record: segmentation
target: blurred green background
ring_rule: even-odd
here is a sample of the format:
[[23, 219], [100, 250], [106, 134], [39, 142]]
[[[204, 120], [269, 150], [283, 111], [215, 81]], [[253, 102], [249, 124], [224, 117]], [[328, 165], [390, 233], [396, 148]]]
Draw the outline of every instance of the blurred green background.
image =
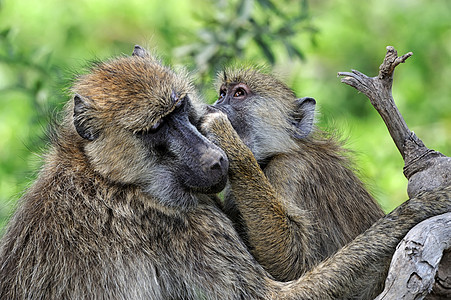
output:
[[394, 45], [401, 55], [411, 50], [414, 55], [396, 70], [393, 92], [395, 100], [408, 125], [428, 146], [451, 156], [451, 84], [451, 2], [447, 0], [424, 1], [416, 0], [327, 0], [315, 1], [237, 0], [233, 1], [181, 0], [150, 1], [138, 0], [63, 1], [55, 0], [0, 0], [0, 229], [12, 212], [17, 200], [36, 175], [40, 165], [40, 156], [46, 146], [45, 130], [51, 117], [70, 97], [64, 91], [75, 73], [82, 70], [88, 61], [131, 53], [134, 44], [140, 44], [154, 50], [167, 63], [177, 66], [185, 66], [192, 71], [208, 102], [213, 102], [216, 94], [211, 83], [215, 73], [225, 65], [246, 63], [269, 66], [277, 76], [289, 84], [299, 96], [312, 96], [317, 100], [319, 111], [319, 126], [339, 131], [346, 140], [347, 147], [355, 151], [356, 167], [371, 191], [387, 212], [406, 199], [406, 180], [402, 173], [403, 162], [382, 121], [365, 96], [340, 82], [336, 72], [356, 69], [370, 76], [376, 75], [387, 45]]

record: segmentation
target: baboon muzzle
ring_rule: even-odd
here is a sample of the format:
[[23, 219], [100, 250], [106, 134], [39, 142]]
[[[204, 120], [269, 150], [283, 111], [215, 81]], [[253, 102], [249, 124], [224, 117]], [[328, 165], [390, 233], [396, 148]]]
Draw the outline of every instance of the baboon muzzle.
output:
[[173, 139], [176, 143], [183, 166], [181, 171], [178, 175], [182, 184], [196, 192], [209, 193], [216, 193], [222, 190], [226, 186], [229, 163], [225, 152], [210, 141], [199, 132], [188, 120], [179, 119], [174, 122], [177, 128], [174, 134], [178, 136]]
[[200, 165], [203, 173], [207, 175], [207, 177], [214, 179], [215, 178], [221, 178], [227, 174], [228, 166], [228, 160], [226, 156], [222, 150], [218, 148], [217, 149], [213, 148], [208, 148], [202, 155], [199, 160]]

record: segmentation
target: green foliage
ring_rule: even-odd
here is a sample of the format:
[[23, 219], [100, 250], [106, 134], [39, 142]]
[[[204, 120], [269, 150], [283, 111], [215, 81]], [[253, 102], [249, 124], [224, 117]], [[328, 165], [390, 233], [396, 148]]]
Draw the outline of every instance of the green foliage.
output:
[[209, 81], [224, 65], [228, 65], [235, 60], [241, 60], [247, 57], [252, 50], [257, 50], [261, 59], [267, 60], [271, 65], [276, 62], [276, 52], [280, 45], [284, 47], [289, 58], [294, 59], [298, 58], [303, 59], [304, 55], [300, 48], [292, 40], [299, 36], [299, 32], [312, 34], [317, 31], [311, 24], [306, 0], [297, 2], [291, 1], [249, 0], [227, 1], [217, 1], [212, 14], [206, 13], [207, 9], [211, 12], [211, 7], [207, 7], [202, 15], [196, 14], [201, 24], [201, 28], [197, 32], [197, 37], [191, 37], [189, 43], [176, 49], [175, 53], [177, 57], [185, 58], [185, 64], [194, 61], [197, 74], [203, 81]]
[[336, 0], [332, 1], [311, 2], [311, 14], [315, 16], [315, 24], [318, 28], [317, 47], [305, 50], [308, 60], [305, 64], [289, 64], [292, 85], [304, 95], [314, 96], [318, 101], [322, 114], [320, 125], [345, 129], [345, 136], [349, 136], [349, 145], [358, 155], [357, 167], [370, 185], [376, 197], [386, 210], [391, 210], [407, 198], [406, 191], [407, 182], [402, 173], [403, 162], [381, 119], [364, 95], [357, 93], [353, 88], [343, 85], [336, 76], [336, 72], [356, 69], [370, 76], [376, 76], [385, 53], [385, 46], [392, 45], [402, 54], [412, 51], [414, 55], [396, 69], [393, 87], [394, 98], [410, 129], [414, 131], [429, 147], [451, 156], [451, 107], [450, 103], [451, 87], [449, 80], [451, 72], [451, 2], [444, 0], [430, 2], [418, 0], [412, 1], [397, 0], [361, 1]]
[[394, 84], [394, 98], [408, 124], [427, 145], [451, 156], [451, 112], [449, 79], [451, 75], [451, 3], [446, 0], [372, 0], [368, 1], [344, 0], [297, 1], [293, 0], [235, 0], [231, 1], [183, 0], [152, 1], [144, 0], [91, 1], [23, 0], [2, 0], [0, 7], [0, 228], [22, 192], [34, 177], [41, 163], [39, 155], [46, 146], [45, 131], [49, 118], [70, 96], [61, 92], [68, 86], [75, 70], [81, 70], [87, 60], [102, 59], [123, 53], [130, 54], [135, 43], [155, 49], [168, 64], [188, 66], [199, 81], [208, 102], [214, 101], [216, 91], [209, 85], [216, 72], [226, 65], [248, 63], [258, 65], [267, 64], [301, 96], [315, 96], [319, 107], [318, 125], [339, 131], [348, 139], [347, 144], [357, 155], [356, 166], [386, 210], [390, 210], [406, 198], [406, 181], [402, 174], [403, 163], [380, 118], [364, 96], [340, 82], [335, 73], [355, 68], [369, 75], [376, 75], [387, 45], [392, 45], [402, 53], [413, 51], [415, 55], [397, 69]]
[[[0, 92], [2, 96], [2, 107], [7, 109], [0, 110], [0, 144], [1, 162], [0, 175], [2, 179], [0, 183], [0, 227], [10, 209], [9, 200], [12, 195], [16, 195], [25, 187], [26, 181], [34, 179], [34, 170], [39, 167], [35, 154], [44, 143], [39, 138], [42, 134], [42, 129], [48, 122], [48, 114], [52, 96], [58, 94], [52, 90], [53, 80], [61, 75], [51, 61], [51, 53], [40, 48], [36, 49], [24, 49], [13, 44], [11, 28], [5, 28], [0, 33]], [[34, 136], [24, 145], [24, 141], [17, 137], [27, 135]], [[51, 74], [57, 76], [51, 79]], [[8, 209], [3, 208], [7, 204]]]

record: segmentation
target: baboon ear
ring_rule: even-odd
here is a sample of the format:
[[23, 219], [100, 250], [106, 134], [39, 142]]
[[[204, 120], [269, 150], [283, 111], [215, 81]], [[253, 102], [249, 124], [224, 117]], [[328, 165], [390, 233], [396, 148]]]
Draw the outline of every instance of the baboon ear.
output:
[[142, 47], [138, 45], [135, 45], [132, 55], [132, 56], [143, 57], [141, 58], [146, 58], [150, 57], [149, 53]]
[[92, 123], [93, 119], [89, 115], [89, 113], [92, 108], [88, 102], [83, 97], [78, 94], [74, 95], [74, 125], [78, 134], [83, 138], [92, 141], [96, 139], [99, 134], [94, 128]]
[[308, 97], [300, 98], [295, 100], [295, 110], [292, 116], [292, 123], [294, 126], [294, 137], [297, 139], [302, 139], [308, 136], [312, 132], [314, 124], [314, 118], [316, 102], [315, 99]]

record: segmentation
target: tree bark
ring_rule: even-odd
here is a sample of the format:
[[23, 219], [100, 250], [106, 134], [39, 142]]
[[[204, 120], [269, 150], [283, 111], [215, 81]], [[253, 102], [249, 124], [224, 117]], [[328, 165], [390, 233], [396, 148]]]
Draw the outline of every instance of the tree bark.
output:
[[[414, 227], [404, 238], [399, 244], [391, 262], [389, 274], [386, 280], [384, 291], [375, 300], [402, 299], [422, 299], [430, 293], [436, 278], [439, 284], [432, 295], [427, 299], [440, 299], [440, 297], [451, 297], [451, 285], [446, 291], [446, 285], [451, 279], [450, 274], [436, 274], [440, 262], [449, 264], [449, 253], [442, 256], [444, 250], [451, 247], [451, 213], [442, 215], [427, 219]], [[443, 271], [450, 271], [449, 267], [448, 269]]]
[[[396, 49], [388, 45], [385, 58], [379, 69], [378, 77], [369, 77], [355, 69], [350, 72], [339, 72], [338, 75], [343, 77], [340, 81], [353, 87], [367, 96], [384, 121], [393, 140], [404, 160], [405, 164], [403, 172], [408, 180], [408, 194], [410, 198], [414, 197], [423, 192], [442, 188], [451, 185], [451, 158], [428, 148], [424, 144], [408, 127], [395, 104], [392, 94], [393, 73], [396, 67], [407, 60], [412, 55], [412, 51], [398, 58]], [[432, 289], [432, 294], [428, 294], [427, 299], [451, 299], [451, 212], [425, 221], [414, 227], [399, 245], [395, 253], [386, 283], [384, 292], [375, 299], [423, 299]]]

